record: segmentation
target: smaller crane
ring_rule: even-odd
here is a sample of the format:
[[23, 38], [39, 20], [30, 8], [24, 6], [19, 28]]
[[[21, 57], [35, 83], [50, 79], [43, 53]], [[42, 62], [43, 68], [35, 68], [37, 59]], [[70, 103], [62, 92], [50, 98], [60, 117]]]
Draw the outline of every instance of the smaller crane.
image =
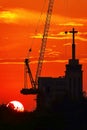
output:
[[33, 78], [29, 64], [29, 59], [25, 59], [25, 64], [27, 68], [27, 71], [29, 75], [32, 88], [28, 89], [30, 88], [24, 88], [20, 91], [21, 93], [26, 95], [29, 94], [37, 94], [38, 92], [38, 77], [40, 77], [42, 66], [43, 61], [44, 57], [45, 50], [46, 46], [47, 38], [50, 25], [51, 17], [53, 8], [54, 0], [49, 0], [48, 8], [47, 13], [46, 19], [45, 23], [43, 36], [42, 41], [40, 52], [40, 55], [38, 60], [38, 64], [36, 72], [35, 81]]

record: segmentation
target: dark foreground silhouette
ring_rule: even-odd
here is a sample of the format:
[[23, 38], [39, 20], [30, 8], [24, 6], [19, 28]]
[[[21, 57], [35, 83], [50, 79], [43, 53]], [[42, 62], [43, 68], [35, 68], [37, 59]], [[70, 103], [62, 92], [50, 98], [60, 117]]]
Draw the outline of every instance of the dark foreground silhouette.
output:
[[23, 112], [21, 113], [13, 111], [11, 108], [7, 108], [3, 103], [0, 107], [0, 130], [17, 130], [18, 129], [23, 130], [21, 129], [25, 130], [29, 129], [30, 130], [87, 130], [87, 99], [83, 99], [82, 101], [78, 102], [65, 102], [52, 108], [53, 109], [48, 110], [36, 111], [38, 110], [31, 112]]

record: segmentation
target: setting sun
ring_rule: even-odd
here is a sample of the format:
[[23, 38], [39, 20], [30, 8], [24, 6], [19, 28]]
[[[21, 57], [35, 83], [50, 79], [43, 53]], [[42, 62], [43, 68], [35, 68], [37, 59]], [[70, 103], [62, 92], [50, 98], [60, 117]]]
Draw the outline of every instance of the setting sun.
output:
[[24, 110], [24, 106], [22, 105], [23, 104], [18, 101], [12, 101], [8, 103], [7, 106], [8, 107], [14, 110], [15, 111], [19, 112], [23, 112]]

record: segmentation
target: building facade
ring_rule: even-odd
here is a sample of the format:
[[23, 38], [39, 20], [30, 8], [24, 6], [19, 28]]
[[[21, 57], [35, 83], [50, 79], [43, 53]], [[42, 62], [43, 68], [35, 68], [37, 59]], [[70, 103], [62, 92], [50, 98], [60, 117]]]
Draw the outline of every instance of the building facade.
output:
[[57, 78], [47, 77], [40, 77], [38, 81], [38, 89], [39, 91], [37, 97], [37, 108], [40, 109], [49, 108], [53, 106], [55, 104], [61, 103], [62, 102], [66, 99], [77, 101], [81, 99], [82, 95], [83, 80], [82, 75], [83, 71], [82, 70], [82, 66], [83, 65], [79, 64], [79, 60], [77, 58], [76, 60], [75, 53], [76, 53], [75, 50], [75, 40], [74, 35], [78, 32], [74, 30], [74, 29], [73, 27], [72, 31], [69, 32], [72, 33], [73, 38], [72, 41], [72, 57], [73, 58], [69, 59], [68, 64], [66, 64], [66, 67], [65, 74], [62, 78], [61, 76]]

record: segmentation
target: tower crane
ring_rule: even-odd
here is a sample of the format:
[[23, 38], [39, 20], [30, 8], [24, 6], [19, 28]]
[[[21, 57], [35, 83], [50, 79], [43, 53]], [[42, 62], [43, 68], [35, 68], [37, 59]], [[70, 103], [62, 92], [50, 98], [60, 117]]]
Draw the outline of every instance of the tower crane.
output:
[[25, 59], [25, 63], [27, 70], [28, 75], [29, 75], [32, 88], [26, 88], [28, 87], [22, 88], [21, 92], [20, 90], [21, 93], [26, 95], [27, 94], [37, 94], [38, 92], [38, 77], [40, 77], [41, 73], [42, 66], [44, 58], [44, 56], [46, 45], [48, 34], [49, 29], [50, 25], [51, 17], [53, 8], [54, 0], [49, 0], [48, 8], [46, 18], [44, 29], [42, 41], [41, 46], [40, 53], [38, 61], [37, 70], [36, 69], [35, 81], [33, 78], [29, 64], [30, 60], [29, 62], [29, 59]]

